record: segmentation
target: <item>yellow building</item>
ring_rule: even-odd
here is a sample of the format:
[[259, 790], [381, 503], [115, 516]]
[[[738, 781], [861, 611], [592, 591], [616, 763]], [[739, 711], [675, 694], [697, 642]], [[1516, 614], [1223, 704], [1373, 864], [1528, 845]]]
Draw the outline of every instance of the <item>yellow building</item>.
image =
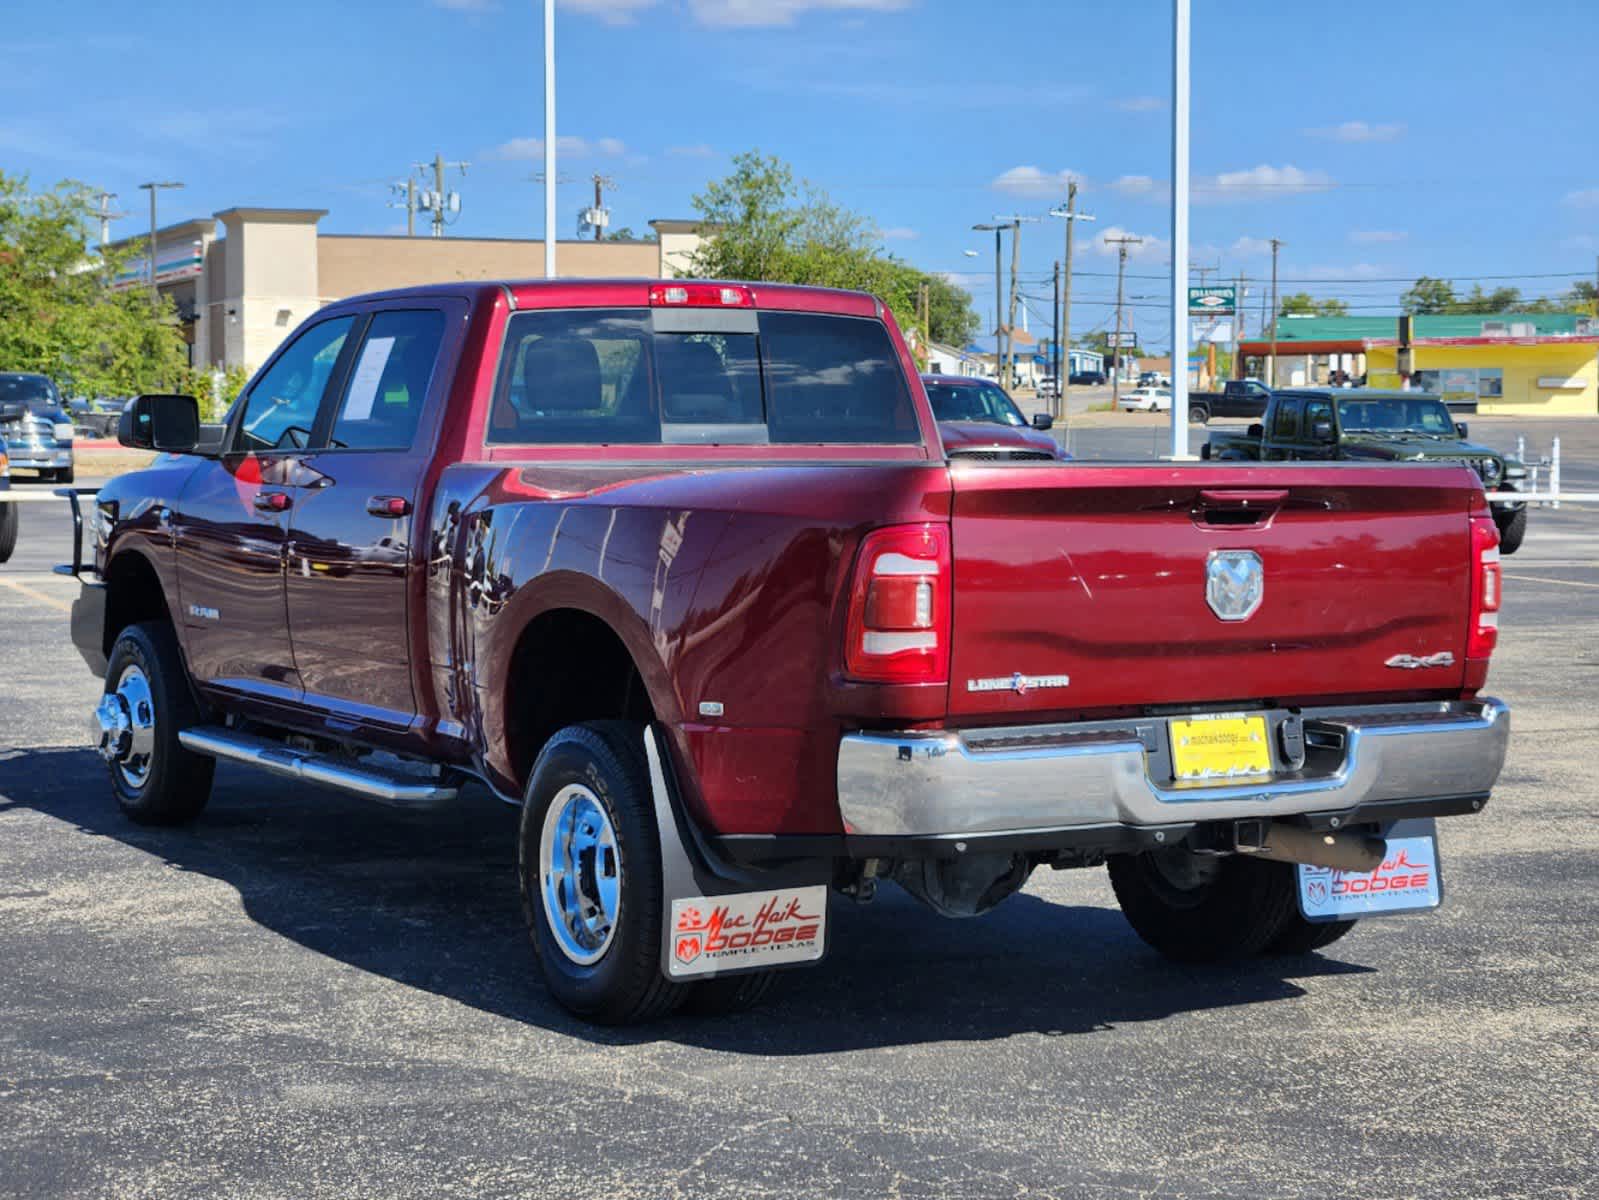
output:
[[[1486, 414], [1569, 416], [1599, 416], [1599, 318], [1575, 313], [1416, 315], [1409, 345], [1409, 385]], [[1365, 376], [1368, 387], [1397, 388], [1404, 385], [1397, 317], [1285, 317], [1278, 322], [1276, 378], [1282, 387], [1326, 383], [1334, 369]], [[1265, 339], [1249, 339], [1239, 346], [1245, 364], [1261, 372], [1274, 347]]]

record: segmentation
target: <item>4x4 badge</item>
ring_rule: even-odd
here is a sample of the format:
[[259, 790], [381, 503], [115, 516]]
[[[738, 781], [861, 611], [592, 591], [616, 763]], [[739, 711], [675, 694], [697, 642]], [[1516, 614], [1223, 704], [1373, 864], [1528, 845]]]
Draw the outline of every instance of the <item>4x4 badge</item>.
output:
[[1420, 657], [1407, 654], [1395, 655], [1386, 660], [1385, 667], [1412, 670], [1417, 669], [1447, 667], [1454, 665], [1455, 659], [1451, 651], [1442, 651], [1437, 653]]

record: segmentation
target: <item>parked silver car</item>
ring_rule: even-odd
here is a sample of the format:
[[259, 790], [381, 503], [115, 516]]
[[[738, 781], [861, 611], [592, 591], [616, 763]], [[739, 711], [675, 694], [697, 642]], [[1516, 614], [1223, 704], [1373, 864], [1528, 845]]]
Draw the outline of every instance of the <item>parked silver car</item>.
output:
[[71, 484], [74, 478], [74, 427], [55, 384], [43, 375], [27, 373], [0, 373], [0, 438], [6, 443], [12, 467], [37, 471], [41, 479]]

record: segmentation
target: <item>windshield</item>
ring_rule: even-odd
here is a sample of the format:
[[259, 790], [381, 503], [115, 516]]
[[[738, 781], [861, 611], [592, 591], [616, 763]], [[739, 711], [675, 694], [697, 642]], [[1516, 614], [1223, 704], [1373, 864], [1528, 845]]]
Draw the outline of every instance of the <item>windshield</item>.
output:
[[1387, 397], [1367, 399], [1355, 397], [1338, 399], [1340, 424], [1345, 432], [1368, 432], [1405, 433], [1455, 437], [1454, 425], [1448, 409], [1440, 400], [1430, 397]]
[[1004, 391], [991, 384], [957, 384], [926, 382], [925, 387], [936, 418], [940, 421], [963, 421], [1022, 426], [1025, 422], [1017, 408]]
[[0, 404], [21, 403], [33, 410], [55, 408], [59, 406], [59, 401], [53, 385], [50, 380], [42, 376], [21, 374], [0, 374]]

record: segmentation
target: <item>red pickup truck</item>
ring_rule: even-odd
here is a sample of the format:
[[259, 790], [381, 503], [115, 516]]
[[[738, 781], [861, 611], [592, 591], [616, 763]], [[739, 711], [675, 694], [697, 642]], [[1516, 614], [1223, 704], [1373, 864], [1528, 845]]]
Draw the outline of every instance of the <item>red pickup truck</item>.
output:
[[752, 1003], [781, 969], [823, 957], [831, 893], [864, 901], [890, 879], [946, 916], [978, 915], [1022, 887], [1034, 869], [1108, 865], [1119, 903], [1142, 938], [1180, 960], [1303, 952], [1343, 935], [1360, 917], [1438, 904], [1433, 818], [1484, 806], [1507, 748], [1508, 710], [1481, 693], [1497, 631], [1497, 535], [1477, 478], [1463, 467], [963, 460], [947, 451], [892, 315], [868, 295], [762, 284], [563, 281], [456, 284], [347, 299], [324, 308], [287, 339], [246, 388], [220, 431], [202, 431], [189, 397], [141, 396], [121, 416], [125, 444], [171, 452], [100, 490], [80, 527], [73, 639], [106, 686], [91, 726], [118, 802], [134, 821], [175, 824], [200, 814], [219, 758], [397, 804], [445, 804], [470, 780], [521, 808], [519, 872], [530, 937], [548, 987], [574, 1013], [610, 1023]]

